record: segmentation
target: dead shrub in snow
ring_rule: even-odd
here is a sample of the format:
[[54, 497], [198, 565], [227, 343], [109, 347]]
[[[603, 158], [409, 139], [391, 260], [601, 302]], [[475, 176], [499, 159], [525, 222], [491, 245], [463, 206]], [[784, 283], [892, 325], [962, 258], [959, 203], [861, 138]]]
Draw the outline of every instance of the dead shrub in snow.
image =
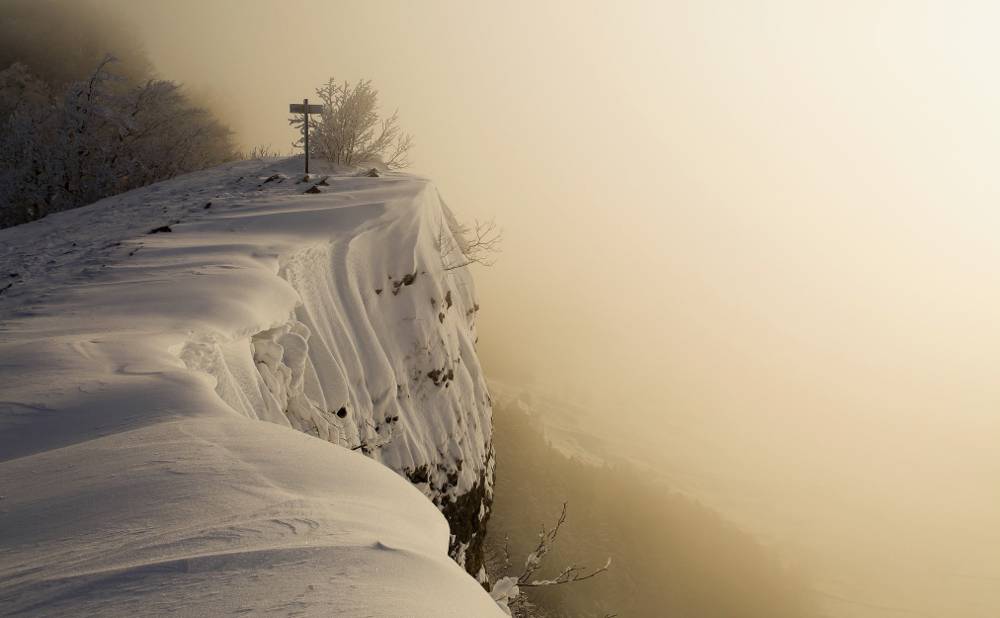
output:
[[448, 221], [441, 223], [435, 243], [441, 257], [442, 269], [447, 272], [477, 264], [488, 267], [494, 264], [496, 254], [500, 252], [500, 245], [502, 241], [502, 231], [493, 220], [485, 221], [475, 220], [471, 226], [460, 223], [449, 213]]
[[[505, 576], [496, 581], [490, 595], [503, 609], [516, 618], [527, 618], [533, 615], [534, 606], [519, 592], [521, 588], [543, 587], [560, 585], [588, 580], [607, 571], [611, 564], [611, 557], [607, 559], [604, 565], [599, 568], [589, 570], [585, 567], [572, 564], [565, 567], [554, 577], [543, 579], [535, 579], [535, 574], [541, 567], [544, 558], [554, 545], [561, 527], [566, 522], [567, 503], [563, 502], [559, 518], [552, 529], [548, 530], [543, 526], [538, 536], [538, 541], [534, 549], [527, 556], [521, 573], [516, 576]], [[511, 563], [509, 549], [506, 543], [503, 549], [505, 566], [509, 568]]]

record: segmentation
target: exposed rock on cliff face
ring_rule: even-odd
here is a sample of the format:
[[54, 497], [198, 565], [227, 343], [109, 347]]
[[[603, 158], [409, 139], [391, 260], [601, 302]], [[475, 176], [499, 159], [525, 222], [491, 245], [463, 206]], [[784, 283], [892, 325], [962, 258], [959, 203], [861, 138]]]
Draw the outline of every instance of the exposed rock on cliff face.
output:
[[[473, 282], [467, 270], [444, 271], [439, 250], [441, 233], [451, 233], [451, 217], [428, 181], [398, 175], [379, 178], [343, 179], [323, 199], [342, 203], [350, 229], [330, 234], [324, 240], [279, 253], [277, 274], [292, 287], [299, 302], [286, 322], [252, 334], [248, 341], [189, 343], [181, 356], [191, 367], [216, 375], [219, 395], [235, 409], [249, 416], [280, 423], [365, 454], [408, 477], [446, 516], [453, 532], [450, 554], [474, 576], [482, 567], [482, 539], [492, 500], [491, 406], [487, 389], [474, 347], [476, 311]], [[196, 359], [191, 350], [206, 347], [223, 362], [204, 363]], [[375, 291], [384, 285], [393, 291], [388, 296]]]
[[[278, 274], [292, 285], [302, 302], [288, 323], [256, 334], [251, 339], [253, 359], [259, 374], [263, 402], [254, 402], [253, 408], [266, 407], [268, 419], [280, 414], [300, 430], [369, 455], [406, 476], [442, 510], [452, 527], [451, 555], [476, 576], [482, 565], [482, 538], [492, 499], [491, 406], [474, 347], [476, 306], [471, 279], [466, 271], [442, 271], [435, 237], [447, 215], [432, 186], [410, 180], [411, 195], [360, 231], [296, 252], [284, 260]], [[385, 296], [374, 291], [384, 278], [394, 293]], [[229, 403], [239, 408], [239, 398]]]

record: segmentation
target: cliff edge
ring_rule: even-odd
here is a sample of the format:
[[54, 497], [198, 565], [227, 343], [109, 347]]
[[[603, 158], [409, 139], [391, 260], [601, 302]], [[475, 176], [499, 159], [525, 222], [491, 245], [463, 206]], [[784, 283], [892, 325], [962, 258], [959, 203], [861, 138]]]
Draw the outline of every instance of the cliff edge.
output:
[[443, 269], [441, 253], [454, 222], [430, 181], [403, 174], [368, 176], [349, 169], [302, 177], [297, 159], [238, 163], [160, 183], [0, 233], [0, 457], [0, 608], [5, 613], [43, 614], [276, 613], [435, 616], [504, 615], [468, 573], [482, 577], [482, 542], [492, 498], [491, 402], [474, 348], [478, 304], [468, 271]]

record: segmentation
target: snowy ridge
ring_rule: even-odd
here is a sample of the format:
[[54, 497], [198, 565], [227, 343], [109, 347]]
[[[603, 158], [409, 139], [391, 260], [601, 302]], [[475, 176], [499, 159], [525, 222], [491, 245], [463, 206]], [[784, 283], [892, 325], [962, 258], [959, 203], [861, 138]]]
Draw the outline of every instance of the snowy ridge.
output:
[[[448, 551], [474, 574], [481, 568], [480, 542], [492, 495], [491, 407], [474, 348], [476, 311], [473, 283], [465, 271], [442, 272], [438, 243], [451, 218], [430, 182], [396, 173], [377, 178], [335, 172], [310, 195], [294, 161], [247, 162], [175, 179], [0, 233], [0, 289], [0, 587], [0, 613], [146, 615], [172, 611], [200, 615], [241, 612], [271, 615], [502, 616], [486, 592], [447, 555]], [[373, 459], [411, 479], [411, 484]]]

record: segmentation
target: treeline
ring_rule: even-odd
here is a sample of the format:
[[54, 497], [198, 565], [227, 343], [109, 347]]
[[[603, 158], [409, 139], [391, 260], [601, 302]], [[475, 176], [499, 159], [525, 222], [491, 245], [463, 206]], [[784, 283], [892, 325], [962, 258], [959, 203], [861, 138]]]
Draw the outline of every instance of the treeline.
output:
[[234, 157], [229, 130], [207, 110], [194, 104], [176, 82], [156, 78], [140, 47], [114, 22], [86, 3], [75, 5], [36, 2], [8, 2], [0, 15], [0, 92], [0, 227], [16, 225], [141, 186], [220, 163]]
[[533, 420], [517, 407], [497, 406], [494, 416], [494, 440], [497, 456], [495, 503], [486, 544], [495, 577], [503, 574], [504, 536], [509, 536], [509, 551], [515, 567], [535, 545], [540, 524], [551, 526], [565, 500], [568, 504], [568, 516], [539, 576], [552, 576], [568, 565], [601, 566], [608, 555], [614, 560], [609, 571], [584, 582], [524, 590], [534, 608], [529, 615], [550, 618], [621, 616], [668, 616], [681, 618], [805, 618], [816, 615], [805, 580], [782, 565], [773, 552], [705, 506], [648, 479], [632, 468], [592, 466], [567, 457], [550, 446]]

